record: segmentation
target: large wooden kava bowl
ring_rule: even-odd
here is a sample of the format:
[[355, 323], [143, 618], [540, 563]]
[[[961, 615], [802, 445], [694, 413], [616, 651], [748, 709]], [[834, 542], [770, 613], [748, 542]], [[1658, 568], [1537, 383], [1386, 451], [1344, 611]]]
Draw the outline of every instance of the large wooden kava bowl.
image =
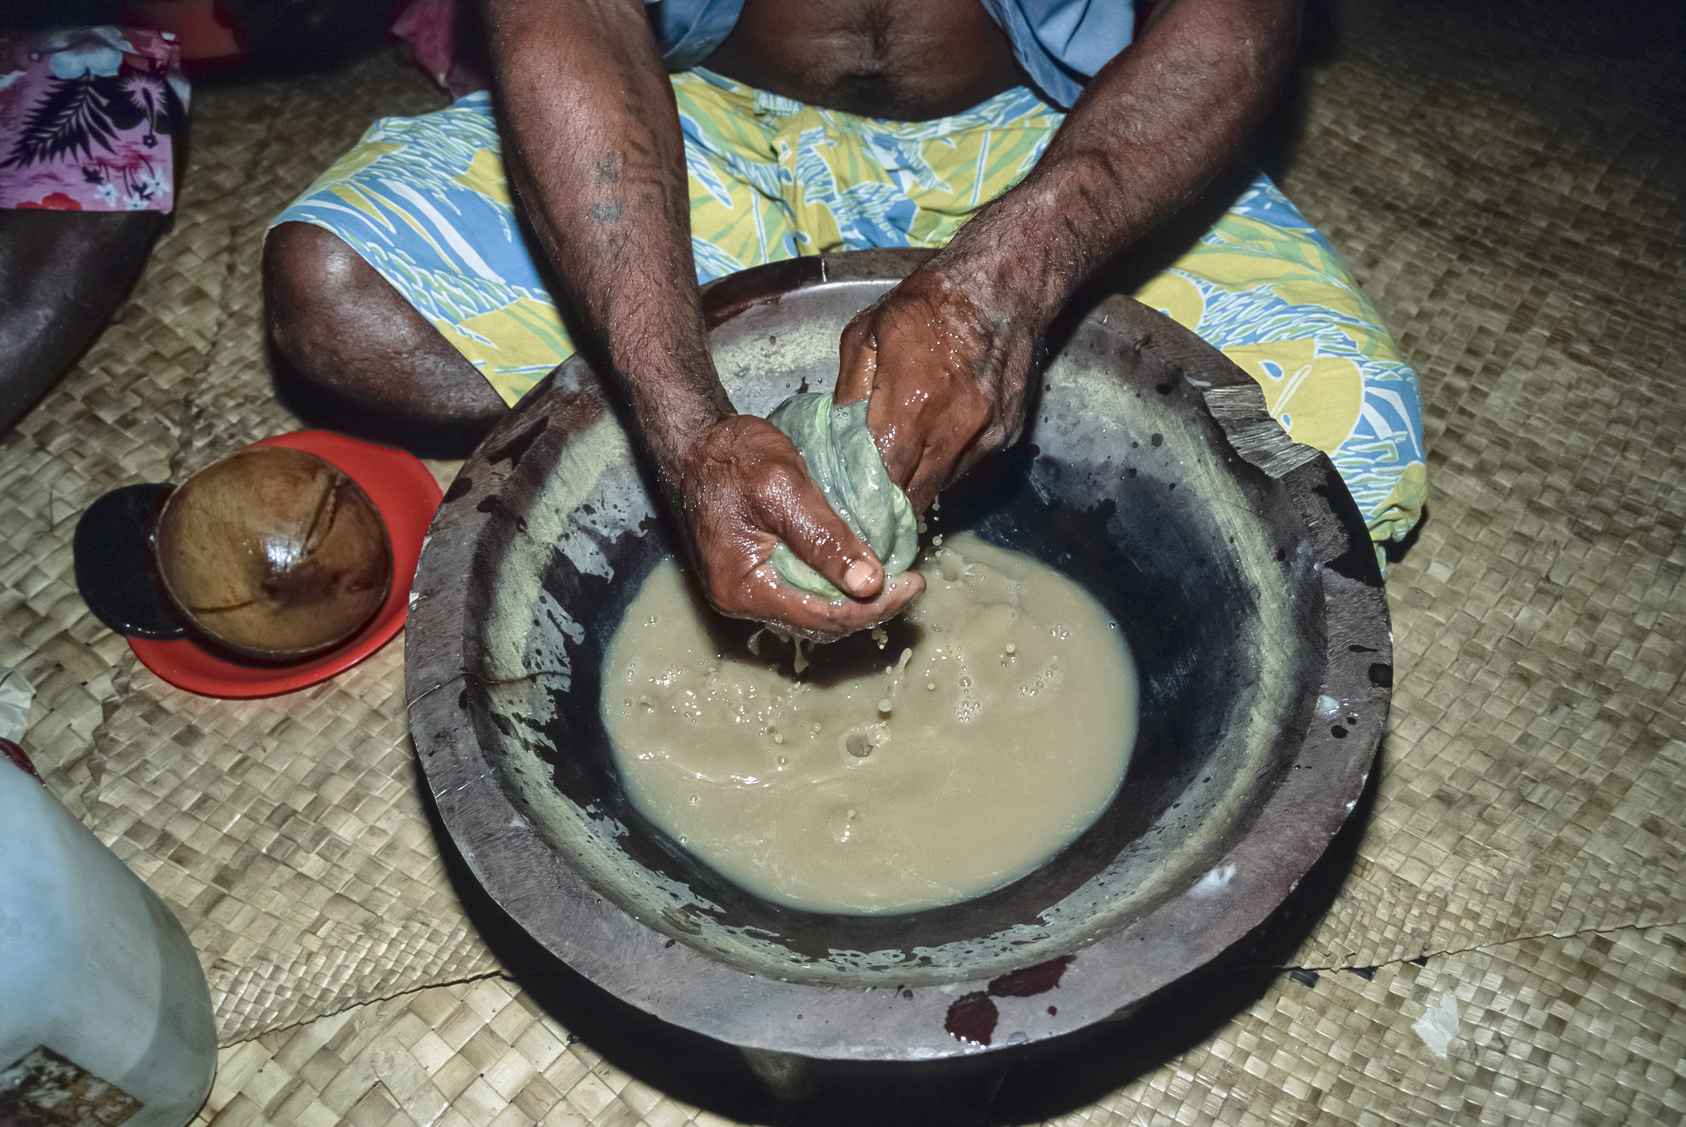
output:
[[[1287, 439], [1249, 377], [1191, 333], [1129, 298], [1109, 297], [1055, 336], [1026, 440], [942, 498], [941, 524], [1033, 555], [1085, 585], [1121, 624], [1141, 672], [1141, 725], [1135, 755], [1117, 798], [1088, 831], [1033, 873], [973, 901], [908, 915], [865, 917], [810, 913], [767, 903], [722, 879], [633, 810], [621, 787], [598, 712], [602, 652], [644, 577], [675, 545], [588, 364], [577, 356], [520, 405], [464, 467], [437, 514], [416, 578], [406, 640], [408, 717], [424, 772], [447, 828], [489, 894], [552, 953], [605, 990], [661, 1019], [743, 1048], [825, 1059], [926, 1060], [1039, 1041], [1121, 1014], [1213, 958], [1271, 913], [1318, 858], [1357, 801], [1386, 722], [1392, 674], [1389, 621], [1379, 568], [1354, 503], [1325, 455]], [[704, 290], [716, 363], [737, 407], [763, 414], [797, 389], [832, 386], [841, 327], [921, 260], [921, 252], [862, 252], [776, 264], [726, 278]]]

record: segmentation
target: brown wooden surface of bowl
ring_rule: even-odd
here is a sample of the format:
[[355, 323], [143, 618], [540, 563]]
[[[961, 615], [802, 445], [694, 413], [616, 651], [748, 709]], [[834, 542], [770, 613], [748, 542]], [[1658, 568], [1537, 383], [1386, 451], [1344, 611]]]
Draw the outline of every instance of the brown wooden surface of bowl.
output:
[[174, 492], [161, 514], [154, 539], [159, 573], [169, 597], [197, 631], [234, 653], [263, 661], [296, 661], [338, 645], [362, 627], [386, 600], [392, 579], [392, 548], [385, 525], [373, 503], [355, 482], [325, 459], [296, 449], [268, 447], [245, 449], [195, 473]]
[[[663, 1021], [753, 1052], [829, 1060], [923, 1062], [1051, 1040], [1125, 1013], [1206, 965], [1282, 905], [1356, 805], [1385, 727], [1393, 670], [1383, 577], [1356, 506], [1326, 456], [1293, 443], [1268, 413], [1258, 384], [1209, 344], [1139, 302], [1115, 295], [1078, 314], [1050, 345], [1026, 438], [944, 493], [939, 527], [1028, 553], [1085, 586], [1121, 626], [1141, 674], [1141, 719], [1130, 769], [1111, 806], [1077, 839], [1033, 872], [996, 891], [955, 905], [897, 916], [847, 916], [792, 910], [739, 889], [642, 816], [626, 796], [598, 709], [604, 648], [646, 574], [676, 547], [616, 415], [584, 356], [562, 365], [489, 435], [446, 493], [419, 565], [406, 632], [407, 719], [443, 823], [492, 899], [547, 949], [603, 991]], [[922, 253], [873, 251], [794, 260], [729, 276], [703, 291], [715, 364], [737, 407], [762, 414], [792, 392], [831, 387], [843, 325], [922, 261]]]

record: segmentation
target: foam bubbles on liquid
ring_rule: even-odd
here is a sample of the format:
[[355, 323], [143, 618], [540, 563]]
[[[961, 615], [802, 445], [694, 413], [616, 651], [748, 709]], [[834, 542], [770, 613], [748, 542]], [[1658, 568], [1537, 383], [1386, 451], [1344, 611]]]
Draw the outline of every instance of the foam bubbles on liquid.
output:
[[[1113, 735], [1096, 742], [1089, 731], [1127, 732], [1134, 717], [1083, 725], [1082, 736], [1054, 762], [1024, 753], [1046, 742], [1068, 722], [1070, 693], [1085, 693], [1109, 719], [1133, 688], [1114, 689], [1115, 665], [1127, 652], [1099, 659], [1089, 653], [1094, 638], [1113, 646], [1121, 633], [1106, 615], [1082, 616], [1081, 593], [1042, 566], [965, 538], [926, 556], [927, 597], [911, 613], [924, 638], [913, 647], [866, 659], [867, 670], [838, 682], [795, 678], [789, 653], [769, 654], [756, 640], [762, 661], [720, 652], [696, 616], [678, 572], [662, 580], [660, 630], [635, 632], [647, 639], [642, 663], [619, 635], [607, 654], [604, 712], [617, 758], [628, 770], [629, 796], [650, 817], [729, 877], [783, 904], [852, 912], [913, 910], [992, 888], [1081, 830], [1106, 801], [1127, 757]], [[643, 625], [655, 607], [642, 591], [629, 623]], [[1043, 568], [1034, 585], [1023, 582], [1028, 569]], [[667, 667], [683, 669], [675, 684]]]

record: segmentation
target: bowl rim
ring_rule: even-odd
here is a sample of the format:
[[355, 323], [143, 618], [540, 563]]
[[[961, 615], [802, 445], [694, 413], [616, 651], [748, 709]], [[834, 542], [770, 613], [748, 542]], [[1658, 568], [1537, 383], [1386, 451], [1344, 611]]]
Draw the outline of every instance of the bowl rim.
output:
[[[927, 1060], [1001, 1050], [1026, 1040], [978, 1045], [946, 1030], [952, 1008], [971, 999], [1037, 1007], [1035, 1042], [1125, 1014], [1220, 954], [1264, 920], [1297, 886], [1358, 803], [1386, 725], [1392, 678], [1392, 634], [1379, 565], [1350, 494], [1326, 454], [1292, 441], [1268, 413], [1258, 384], [1211, 346], [1165, 316], [1123, 295], [1102, 297], [1086, 313], [1127, 347], [1154, 351], [1195, 388], [1237, 454], [1283, 485], [1302, 519], [1322, 583], [1327, 635], [1322, 693], [1347, 704], [1361, 721], [1334, 736], [1327, 717], [1312, 716], [1295, 766], [1285, 776], [1243, 837], [1200, 881], [1132, 923], [1044, 966], [1063, 988], [1054, 997], [1005, 997], [982, 979], [888, 989], [795, 983], [745, 972], [675, 940], [620, 910], [552, 850], [512, 804], [482, 753], [468, 715], [467, 586], [462, 580], [479, 564], [481, 538], [500, 517], [496, 496], [511, 482], [544, 474], [566, 446], [569, 432], [590, 424], [604, 408], [584, 358], [572, 359], [524, 399], [467, 460], [436, 514], [415, 578], [406, 641], [406, 709], [420, 764], [444, 825], [476, 878], [500, 907], [556, 956], [603, 989], [662, 1020], [746, 1049], [846, 1060]], [[796, 259], [745, 270], [704, 287], [704, 312], [710, 328], [801, 288], [900, 280], [930, 252], [878, 250]]]

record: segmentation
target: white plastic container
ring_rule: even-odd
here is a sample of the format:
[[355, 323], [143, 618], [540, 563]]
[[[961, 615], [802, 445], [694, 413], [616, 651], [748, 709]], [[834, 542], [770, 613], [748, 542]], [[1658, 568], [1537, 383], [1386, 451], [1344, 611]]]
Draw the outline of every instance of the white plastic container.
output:
[[206, 1100], [216, 1067], [216, 1033], [208, 988], [196, 954], [181, 925], [158, 897], [0, 746], [0, 1122], [21, 1108], [52, 1108], [72, 1122], [122, 1123], [126, 1127], [184, 1127]]

